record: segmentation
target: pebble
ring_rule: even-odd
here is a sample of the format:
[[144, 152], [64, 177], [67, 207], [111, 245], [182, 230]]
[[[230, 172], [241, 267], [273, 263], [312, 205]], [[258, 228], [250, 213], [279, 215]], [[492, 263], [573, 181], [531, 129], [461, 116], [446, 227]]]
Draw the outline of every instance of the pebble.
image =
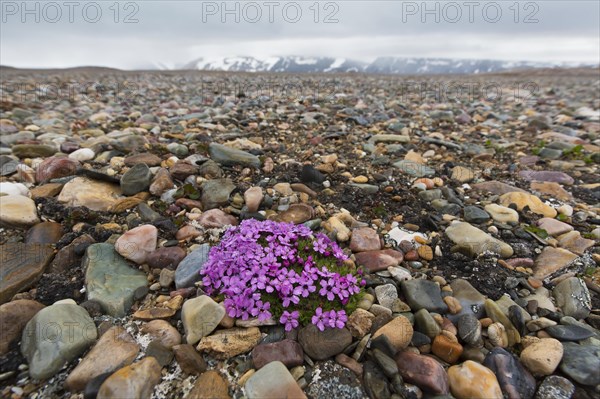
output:
[[256, 156], [244, 151], [215, 143], [211, 143], [209, 146], [209, 153], [213, 161], [225, 166], [233, 166], [238, 165], [259, 168], [261, 164], [260, 159]]
[[77, 160], [75, 161], [83, 162], [88, 161], [94, 159], [95, 155], [96, 155], [94, 151], [92, 149], [86, 148], [81, 148], [70, 153], [68, 157], [70, 159]]
[[76, 177], [65, 184], [59, 194], [58, 201], [70, 207], [84, 206], [95, 211], [108, 211], [121, 197], [121, 191], [118, 185], [97, 181], [82, 177]]
[[541, 218], [536, 223], [538, 227], [544, 230], [551, 236], [558, 236], [573, 230], [572, 226], [555, 219], [549, 218]]
[[200, 272], [206, 262], [207, 262], [210, 248], [209, 244], [206, 243], [201, 245], [190, 253], [182, 260], [180, 262], [175, 271], [175, 284], [177, 289], [191, 287], [197, 282], [201, 280]]
[[249, 212], [253, 213], [258, 211], [260, 205], [263, 200], [264, 195], [261, 187], [255, 186], [250, 188], [244, 192], [244, 201], [247, 207]]
[[249, 352], [258, 344], [262, 337], [258, 327], [241, 328], [235, 327], [224, 330], [219, 330], [208, 336], [203, 337], [197, 347], [198, 351], [206, 353], [218, 359], [228, 359], [241, 354]]
[[61, 224], [56, 222], [43, 222], [37, 224], [33, 226], [28, 230], [24, 241], [28, 244], [55, 244], [62, 238], [63, 234], [63, 229]]
[[140, 153], [133, 155], [127, 156], [123, 161], [126, 166], [131, 167], [140, 164], [145, 164], [150, 167], [160, 166], [162, 159], [156, 155], [149, 153]]
[[164, 168], [160, 168], [156, 173], [149, 187], [150, 193], [157, 196], [160, 196], [169, 190], [174, 188], [175, 185], [168, 170]]
[[455, 222], [445, 229], [445, 235], [463, 250], [472, 256], [477, 256], [489, 251], [498, 254], [504, 258], [512, 256], [514, 252], [511, 246], [493, 237], [479, 229], [465, 222]]
[[187, 344], [195, 344], [214, 330], [219, 324], [225, 315], [225, 309], [209, 297], [204, 295], [185, 301], [181, 312], [181, 316], [186, 336], [185, 336]]
[[406, 317], [398, 316], [377, 330], [372, 337], [374, 339], [381, 335], [386, 336], [390, 343], [391, 343], [397, 351], [405, 348], [410, 344], [413, 333], [413, 328], [410, 322]]
[[143, 359], [135, 363], [124, 367], [115, 372], [103, 382], [97, 396], [98, 399], [107, 399], [116, 397], [143, 398], [151, 396], [155, 386], [161, 380], [161, 367], [155, 358], [150, 356]]
[[256, 369], [260, 369], [267, 364], [275, 361], [279, 361], [289, 368], [297, 366], [301, 366], [304, 362], [304, 354], [301, 345], [295, 341], [287, 339], [278, 342], [258, 345], [253, 349], [251, 354], [253, 363]]
[[127, 259], [131, 260], [138, 264], [142, 264], [146, 262], [147, 256], [156, 249], [158, 234], [158, 230], [155, 226], [147, 224], [129, 230], [119, 237], [115, 243], [115, 248], [118, 253]]
[[123, 174], [120, 180], [120, 185], [122, 193], [127, 196], [135, 195], [136, 194], [149, 189], [152, 178], [152, 174], [149, 168], [146, 164], [137, 164]]
[[146, 258], [146, 262], [151, 269], [160, 268], [160, 269], [165, 268], [173, 270], [176, 269], [179, 264], [187, 255], [186, 251], [182, 248], [178, 246], [174, 246], [172, 247], [162, 247], [155, 250], [148, 254]]
[[104, 312], [112, 317], [124, 317], [128, 312], [134, 301], [134, 292], [141, 287], [147, 287], [146, 274], [129, 266], [125, 259], [115, 251], [113, 245], [104, 243], [92, 244], [87, 247], [86, 254], [82, 261], [82, 267], [85, 271], [85, 280], [87, 299], [99, 302]]
[[362, 377], [363, 373], [363, 368], [362, 364], [358, 362], [354, 359], [342, 353], [336, 355], [335, 360], [337, 363], [347, 368], [353, 372], [358, 378]]
[[528, 193], [514, 192], [510, 192], [500, 196], [500, 204], [507, 207], [511, 204], [515, 204], [518, 210], [521, 211], [528, 206], [530, 210], [535, 213], [546, 217], [553, 218], [557, 215], [557, 211], [550, 206], [544, 203], [536, 196]]
[[490, 369], [495, 375], [502, 391], [506, 397], [518, 399], [518, 398], [529, 399], [533, 398], [536, 388], [536, 380], [521, 363], [516, 356], [501, 348], [493, 348], [486, 356], [483, 365]]
[[244, 387], [247, 399], [262, 399], [268, 397], [282, 397], [298, 399], [305, 399], [306, 395], [302, 391], [293, 377], [284, 364], [278, 361], [274, 361], [265, 365], [248, 379]]
[[476, 206], [466, 206], [463, 211], [465, 220], [470, 223], [480, 224], [486, 222], [490, 219], [490, 215], [484, 210]]
[[65, 387], [73, 392], [83, 391], [86, 386], [91, 380], [100, 375], [107, 373], [112, 373], [124, 366], [131, 364], [135, 359], [140, 349], [138, 345], [130, 334], [126, 332], [124, 328], [119, 326], [114, 326], [107, 330], [100, 338], [93, 347], [69, 375], [65, 381]]
[[564, 315], [572, 317], [576, 319], [584, 319], [590, 314], [592, 307], [590, 293], [586, 285], [582, 279], [575, 277], [571, 277], [562, 281], [555, 286], [552, 292], [556, 302], [556, 304], [561, 310]]
[[194, 386], [185, 399], [230, 399], [230, 398], [227, 380], [222, 377], [220, 373], [214, 370], [208, 370], [200, 375], [194, 384]]
[[460, 166], [455, 166], [452, 170], [451, 174], [451, 178], [460, 182], [461, 183], [467, 183], [473, 180], [475, 176], [474, 171], [471, 169], [466, 167]]
[[390, 249], [384, 249], [384, 250], [360, 252], [355, 254], [356, 261], [358, 264], [363, 266], [371, 272], [386, 270], [390, 267], [398, 266], [404, 258], [402, 252], [397, 251]]
[[198, 353], [192, 345], [186, 344], [180, 344], [172, 347], [176, 360], [183, 372], [187, 374], [195, 375], [203, 373], [207, 368], [207, 364], [203, 357]]
[[432, 339], [441, 333], [441, 328], [429, 312], [425, 309], [422, 309], [414, 313], [415, 323], [415, 329], [420, 332]]
[[489, 299], [486, 299], [484, 304], [486, 313], [488, 317], [492, 319], [494, 322], [499, 323], [503, 326], [506, 332], [508, 341], [507, 344], [511, 346], [515, 344], [520, 342], [520, 335], [512, 323], [504, 313], [497, 303]]
[[202, 213], [198, 219], [197, 218], [197, 223], [206, 228], [221, 228], [225, 226], [233, 225], [234, 226], [238, 224], [237, 217], [227, 214], [219, 209], [211, 209]]
[[49, 157], [53, 155], [57, 152], [56, 147], [52, 146], [40, 144], [19, 144], [11, 146], [12, 154], [15, 156], [22, 159], [25, 158], [42, 158]]
[[503, 195], [509, 193], [515, 192], [520, 193], [527, 193], [523, 190], [500, 181], [492, 180], [479, 183], [473, 184], [472, 188], [477, 191], [490, 193], [496, 195]]
[[481, 337], [481, 325], [476, 316], [470, 313], [468, 313], [461, 316], [458, 320], [458, 335], [462, 341], [472, 346], [481, 346], [482, 342]]
[[413, 161], [401, 160], [402, 161], [394, 162], [392, 166], [398, 169], [403, 173], [415, 177], [426, 177], [435, 175], [435, 170], [425, 165], [420, 164]]
[[531, 373], [535, 376], [543, 376], [552, 374], [555, 371], [563, 357], [563, 345], [557, 340], [553, 338], [544, 338], [528, 346], [521, 352], [520, 359], [524, 366], [528, 368]]
[[492, 371], [486, 367], [473, 361], [468, 360], [461, 364], [453, 366], [448, 369], [448, 379], [452, 395], [458, 399], [468, 399], [477, 397], [489, 399], [502, 399], [503, 395], [496, 377]]
[[458, 298], [463, 310], [456, 315], [449, 315], [450, 320], [456, 320], [464, 314], [474, 314], [478, 320], [484, 316], [485, 310], [484, 305], [485, 297], [472, 286], [467, 280], [461, 279], [456, 279], [449, 284], [452, 289], [453, 295], [457, 300]]
[[20, 183], [6, 182], [0, 182], [0, 194], [8, 195], [23, 196], [28, 197], [30, 192], [28, 188], [24, 184]]
[[413, 311], [417, 311], [421, 309], [426, 309], [431, 312], [444, 313], [449, 309], [442, 299], [441, 294], [440, 286], [432, 281], [423, 279], [413, 279], [411, 280], [403, 281], [400, 285], [403, 293], [408, 303]]
[[394, 301], [398, 299], [398, 292], [396, 286], [392, 284], [386, 284], [375, 287], [375, 293], [379, 304], [387, 308], [391, 309]]
[[545, 378], [538, 388], [535, 399], [571, 399], [575, 392], [575, 387], [573, 383], [565, 378], [557, 375], [553, 375]]
[[380, 250], [381, 246], [379, 236], [376, 231], [367, 227], [359, 228], [352, 230], [352, 234], [350, 244], [350, 249], [354, 252], [358, 252]]
[[588, 338], [594, 336], [594, 333], [582, 327], [575, 325], [556, 325], [545, 328], [543, 331], [547, 333], [552, 337], [557, 339], [561, 341], [580, 341]]
[[34, 225], [40, 222], [35, 203], [32, 199], [21, 195], [7, 195], [1, 197], [0, 206], [0, 225], [7, 227], [23, 228]]
[[176, 346], [181, 344], [181, 335], [175, 327], [174, 327], [168, 322], [164, 320], [152, 320], [142, 325], [140, 331], [145, 334], [149, 334], [153, 339], [157, 340], [165, 347], [170, 349]]
[[420, 355], [410, 351], [402, 351], [397, 354], [394, 359], [395, 360], [402, 378], [407, 382], [414, 384], [426, 392], [433, 395], [447, 395], [450, 393], [448, 375], [440, 363], [428, 356]]
[[304, 351], [312, 360], [324, 360], [334, 356], [342, 352], [346, 347], [352, 343], [352, 335], [348, 329], [344, 328], [331, 328], [320, 331], [314, 324], [309, 324], [298, 332], [298, 340]]
[[39, 311], [46, 306], [36, 301], [28, 299], [18, 299], [13, 301], [0, 305], [0, 331], [2, 331], [0, 338], [0, 355], [6, 354], [9, 350], [9, 348], [13, 342], [17, 341], [21, 338], [21, 334], [26, 325]]
[[[587, 250], [594, 245], [595, 245], [595, 241], [591, 239], [586, 239], [581, 237], [581, 233], [578, 231], [572, 231], [558, 237], [558, 245], [563, 248], [578, 255], [584, 255]], [[598, 234], [597, 233], [596, 238], [597, 239]], [[597, 228], [596, 230], [600, 232]]]
[[463, 351], [463, 347], [456, 340], [456, 338], [453, 340], [444, 335], [439, 335], [434, 338], [431, 350], [437, 357], [450, 364], [454, 364], [458, 361], [461, 356]]
[[525, 180], [530, 181], [552, 182], [565, 185], [571, 185], [574, 183], [574, 179], [570, 176], [563, 172], [555, 171], [541, 171], [527, 170], [523, 170], [519, 172], [519, 176]]
[[[290, 223], [299, 224], [304, 223], [310, 220], [314, 217], [314, 210], [309, 205], [303, 204], [292, 204], [287, 210], [280, 213], [274, 218], [276, 221]], [[350, 230], [338, 219], [332, 216], [323, 226], [330, 231], [336, 231], [338, 241], [348, 241], [350, 234]]]
[[507, 207], [495, 204], [489, 204], [484, 207], [484, 210], [492, 217], [494, 221], [501, 223], [518, 223], [519, 219], [519, 215], [517, 211]]
[[540, 182], [532, 181], [530, 186], [531, 190], [547, 195], [562, 201], [568, 201], [572, 200], [572, 195], [561, 186], [560, 184], [552, 182]]
[[231, 179], [217, 179], [204, 182], [201, 187], [202, 191], [201, 201], [205, 210], [208, 210], [222, 206], [227, 205], [229, 201], [230, 193], [236, 188]]
[[569, 251], [561, 248], [556, 248], [548, 246], [543, 249], [541, 254], [535, 259], [534, 272], [533, 276], [538, 279], [542, 280], [556, 272], [564, 268], [573, 262], [578, 256]]
[[[74, 359], [88, 348], [97, 338], [96, 326], [86, 310], [71, 301], [67, 303], [56, 303], [38, 311], [28, 323], [23, 331], [21, 343], [21, 352], [28, 362], [29, 368], [29, 374], [33, 379], [43, 380], [53, 376], [62, 369], [64, 365]], [[62, 333], [69, 330], [69, 334]]]
[[[53, 257], [54, 251], [50, 245], [41, 244], [7, 243], [0, 246], [0, 262], [2, 266], [0, 269], [0, 304], [6, 303], [16, 294], [32, 286], [44, 272], [49, 264]], [[2, 197], [2, 201], [7, 197]]]
[[571, 378], [576, 382], [583, 385], [592, 386], [597, 386], [600, 382], [600, 375], [598, 372], [598, 366], [600, 362], [600, 348], [596, 345], [581, 345], [571, 342], [563, 342], [564, 355], [559, 369], [567, 376]]

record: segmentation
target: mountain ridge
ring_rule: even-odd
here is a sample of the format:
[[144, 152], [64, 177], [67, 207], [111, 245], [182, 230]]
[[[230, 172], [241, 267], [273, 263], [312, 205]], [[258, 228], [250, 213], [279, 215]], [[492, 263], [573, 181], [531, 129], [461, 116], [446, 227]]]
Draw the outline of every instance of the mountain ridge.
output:
[[[313, 57], [291, 56], [270, 57], [260, 58], [248, 56], [237, 56], [235, 57], [201, 57], [182, 65], [178, 69], [212, 71], [255, 72], [324, 73], [331, 72], [338, 73], [357, 72], [377, 74], [473, 74], [499, 72], [512, 70], [561, 67], [569, 66], [571, 67], [583, 65], [569, 65], [562, 63], [522, 61], [508, 61], [481, 59], [417, 58], [419, 57], [379, 57], [370, 63], [341, 57]], [[159, 70], [171, 69], [157, 65]]]

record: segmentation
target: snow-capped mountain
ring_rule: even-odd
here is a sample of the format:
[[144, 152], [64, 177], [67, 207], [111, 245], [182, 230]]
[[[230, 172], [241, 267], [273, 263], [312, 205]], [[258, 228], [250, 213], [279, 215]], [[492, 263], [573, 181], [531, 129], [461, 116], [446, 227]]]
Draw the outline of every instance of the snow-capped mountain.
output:
[[365, 68], [365, 72], [370, 73], [399, 74], [471, 74], [497, 72], [516, 69], [523, 69], [549, 67], [556, 65], [548, 63], [526, 62], [512, 62], [493, 60], [471, 60], [432, 58], [409, 58], [387, 57], [379, 57]]
[[250, 57], [203, 58], [197, 59], [183, 66], [183, 69], [191, 69], [215, 71], [261, 72], [291, 72], [295, 73], [318, 72], [358, 72], [363, 71], [368, 64], [350, 60], [343, 58], [286, 56], [288, 57], [272, 57], [261, 59]]
[[519, 61], [478, 60], [432, 58], [418, 58], [380, 57], [369, 63], [345, 58], [288, 56], [261, 58], [246, 56], [238, 57], [199, 58], [181, 66], [173, 66], [166, 63], [156, 64], [157, 69], [177, 69], [219, 71], [254, 72], [324, 73], [331, 72], [357, 72], [381, 74], [471, 74], [497, 72], [519, 69], [542, 68], [561, 66], [582, 66], [551, 63]]

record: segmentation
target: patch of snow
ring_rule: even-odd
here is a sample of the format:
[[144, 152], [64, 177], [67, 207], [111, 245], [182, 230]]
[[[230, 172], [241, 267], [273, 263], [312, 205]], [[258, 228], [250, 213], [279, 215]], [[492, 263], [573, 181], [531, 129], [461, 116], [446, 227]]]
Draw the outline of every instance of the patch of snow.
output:
[[296, 57], [294, 60], [296, 64], [301, 65], [313, 65], [317, 63], [319, 61], [315, 58], [308, 58]]

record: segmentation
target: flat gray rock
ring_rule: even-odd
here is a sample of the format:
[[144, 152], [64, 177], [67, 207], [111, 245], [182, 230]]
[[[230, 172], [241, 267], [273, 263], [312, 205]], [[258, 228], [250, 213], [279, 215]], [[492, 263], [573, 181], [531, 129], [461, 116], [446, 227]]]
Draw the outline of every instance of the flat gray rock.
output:
[[21, 344], [21, 352], [28, 361], [29, 367], [29, 373], [34, 379], [43, 380], [51, 377], [62, 369], [64, 365], [75, 358], [88, 348], [97, 339], [97, 332], [95, 324], [85, 309], [77, 305], [73, 301], [65, 300], [40, 310], [27, 324], [23, 332]]
[[123, 257], [115, 250], [113, 245], [104, 243], [90, 245], [82, 262], [85, 273], [85, 281], [88, 300], [97, 301], [108, 315], [115, 317], [124, 317], [133, 304], [134, 292], [141, 287], [145, 287], [148, 283], [146, 274], [131, 267]]

